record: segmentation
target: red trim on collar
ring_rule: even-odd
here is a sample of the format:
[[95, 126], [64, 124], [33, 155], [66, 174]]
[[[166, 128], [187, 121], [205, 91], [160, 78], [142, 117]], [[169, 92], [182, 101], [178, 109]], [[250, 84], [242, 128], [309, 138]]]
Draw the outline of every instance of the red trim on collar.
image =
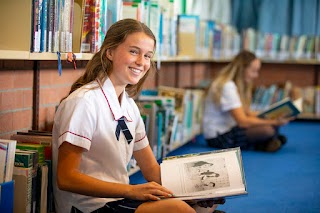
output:
[[78, 134], [68, 131], [67, 131], [63, 133], [58, 137], [60, 137], [65, 134], [68, 133], [75, 135], [88, 140], [90, 141], [92, 140], [88, 138]]
[[115, 121], [115, 117], [109, 102], [105, 93], [104, 92], [104, 91], [100, 82], [97, 78], [96, 81], [97, 81], [100, 88], [107, 102], [112, 114], [114, 118]]
[[[100, 79], [96, 79], [96, 81], [97, 81], [100, 88], [107, 102], [113, 116], [115, 121], [117, 121], [121, 118], [116, 119], [111, 107], [111, 106], [106, 95], [107, 94], [105, 94], [100, 81], [98, 80]], [[132, 119], [129, 114], [128, 110], [127, 109], [127, 113], [130, 119], [129, 119], [125, 116], [123, 117], [125, 117], [127, 121], [132, 122]]]

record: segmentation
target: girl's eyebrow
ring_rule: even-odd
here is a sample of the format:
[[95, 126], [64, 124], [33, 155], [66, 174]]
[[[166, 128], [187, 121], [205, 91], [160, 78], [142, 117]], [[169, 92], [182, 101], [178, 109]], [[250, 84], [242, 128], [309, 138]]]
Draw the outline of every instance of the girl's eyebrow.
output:
[[[131, 45], [133, 46], [128, 46], [131, 48], [135, 48], [141, 50], [141, 48], [137, 46]], [[148, 51], [148, 53], [154, 54], [154, 51], [150, 51], [152, 50]]]

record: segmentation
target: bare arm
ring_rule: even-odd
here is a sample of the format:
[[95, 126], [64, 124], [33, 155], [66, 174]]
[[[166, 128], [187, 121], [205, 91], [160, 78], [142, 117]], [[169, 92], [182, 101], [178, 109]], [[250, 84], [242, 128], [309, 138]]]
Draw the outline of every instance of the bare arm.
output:
[[149, 145], [143, 149], [136, 151], [133, 154], [134, 158], [136, 159], [142, 173], [147, 181], [154, 181], [160, 184], [161, 184], [160, 169], [160, 167]]
[[239, 126], [245, 128], [262, 125], [269, 125], [280, 126], [288, 123], [291, 119], [262, 119], [253, 114], [249, 115], [247, 115], [242, 107], [240, 107], [230, 110], [230, 112], [233, 117], [236, 121], [238, 125]]
[[158, 196], [168, 196], [170, 192], [160, 185], [154, 182], [143, 184], [137, 185], [133, 185], [109, 182], [103, 181], [87, 175], [80, 172], [79, 169], [81, 157], [84, 149], [73, 145], [65, 141], [59, 148], [58, 162], [57, 175], [57, 181], [59, 189], [89, 196], [99, 197], [122, 198], [128, 198], [138, 200], [158, 200]]

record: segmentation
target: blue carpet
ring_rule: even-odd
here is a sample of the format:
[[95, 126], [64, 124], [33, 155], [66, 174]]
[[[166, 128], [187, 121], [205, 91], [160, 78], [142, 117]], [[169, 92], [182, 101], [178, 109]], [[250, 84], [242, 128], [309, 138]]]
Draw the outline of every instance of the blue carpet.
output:
[[[219, 206], [218, 210], [223, 210], [229, 213], [268, 213], [272, 212], [279, 213], [320, 213], [320, 143], [320, 122], [295, 121], [281, 128], [280, 132], [288, 137], [288, 142], [281, 150], [275, 153], [268, 153], [249, 151], [242, 151], [243, 161], [247, 185], [248, 195], [244, 196], [227, 199], [224, 205]], [[195, 142], [191, 142], [176, 150], [170, 153], [170, 155], [176, 155], [188, 153], [211, 151], [209, 147], [207, 147], [202, 137], [198, 137]], [[131, 183], [145, 183], [140, 171], [130, 177]]]

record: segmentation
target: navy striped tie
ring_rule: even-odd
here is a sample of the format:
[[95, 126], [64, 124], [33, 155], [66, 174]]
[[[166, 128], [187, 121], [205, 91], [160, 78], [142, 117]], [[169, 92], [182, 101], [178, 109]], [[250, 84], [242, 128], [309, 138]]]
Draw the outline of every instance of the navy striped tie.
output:
[[117, 125], [115, 134], [118, 141], [119, 141], [120, 131], [121, 129], [123, 133], [129, 145], [130, 143], [131, 142], [133, 138], [124, 120], [124, 117], [121, 117], [118, 121], [118, 125]]

